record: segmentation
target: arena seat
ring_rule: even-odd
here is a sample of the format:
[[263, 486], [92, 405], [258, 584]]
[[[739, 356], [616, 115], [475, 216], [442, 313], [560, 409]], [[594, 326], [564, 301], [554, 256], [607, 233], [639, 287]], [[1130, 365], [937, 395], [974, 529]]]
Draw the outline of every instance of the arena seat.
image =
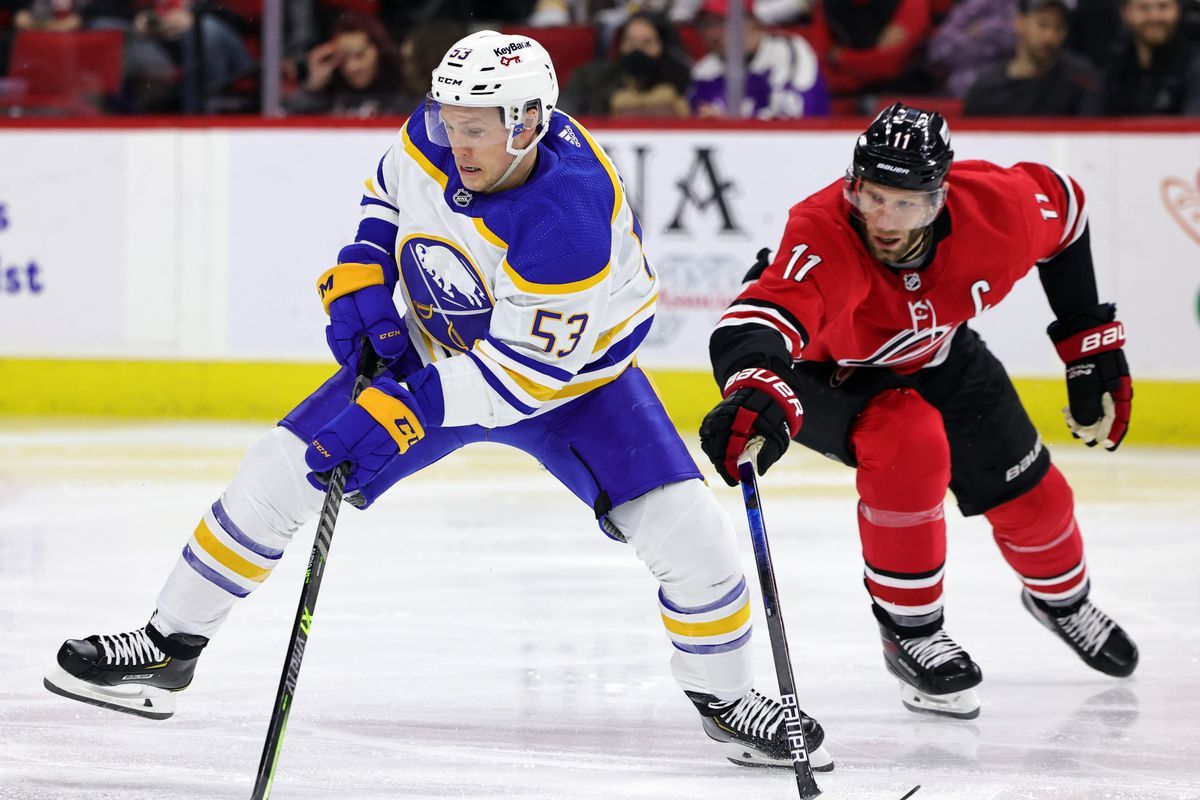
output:
[[528, 36], [535, 39], [545, 47], [553, 60], [560, 86], [566, 86], [572, 74], [576, 69], [594, 58], [597, 51], [597, 32], [595, 27], [586, 25], [543, 28], [521, 26], [503, 26], [502, 33]]
[[24, 85], [23, 91], [17, 93], [7, 101], [8, 105], [43, 113], [94, 115], [101, 113], [101, 98], [118, 93], [121, 89], [123, 58], [123, 33], [115, 30], [65, 32], [23, 31], [17, 33], [11, 51], [8, 78]]

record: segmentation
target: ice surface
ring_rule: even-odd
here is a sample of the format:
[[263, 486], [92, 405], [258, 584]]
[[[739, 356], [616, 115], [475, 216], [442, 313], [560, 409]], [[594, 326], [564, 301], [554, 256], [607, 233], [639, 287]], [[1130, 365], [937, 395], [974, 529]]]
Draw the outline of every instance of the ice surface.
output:
[[[279, 798], [751, 799], [796, 797], [794, 784], [784, 771], [739, 769], [721, 759], [668, 672], [669, 647], [658, 619], [654, 583], [630, 549], [600, 535], [588, 511], [523, 454], [482, 444], [462, 452], [397, 487], [366, 513], [346, 508], [339, 522], [272, 797]], [[819, 778], [826, 797], [895, 800], [919, 782], [918, 800], [1134, 800], [1200, 798], [1200, 453], [1123, 448], [1116, 455], [1064, 444], [1053, 453], [1075, 488], [1097, 603], [1129, 630], [1143, 651], [1137, 676], [1124, 682], [1091, 672], [1019, 606], [1019, 584], [996, 551], [985, 522], [948, 513], [951, 540], [946, 585], [948, 630], [983, 666], [982, 716], [969, 722], [922, 717], [904, 710], [884, 667], [861, 579], [851, 471], [807, 454], [792, 453], [763, 480], [764, 502], [802, 704], [825, 725], [838, 771]], [[44, 691], [40, 682], [63, 638], [132, 629], [144, 623], [163, 579], [205, 507], [215, 499], [260, 428], [218, 424], [81, 424], [0, 422], [0, 799], [248, 798], [313, 535], [306, 526], [267, 585], [240, 606], [206, 652], [174, 718], [158, 723], [71, 702]], [[715, 490], [741, 532], [746, 573], [754, 573], [739, 493], [721, 486]], [[761, 689], [774, 690], [768, 640], [761, 619], [754, 645]]]

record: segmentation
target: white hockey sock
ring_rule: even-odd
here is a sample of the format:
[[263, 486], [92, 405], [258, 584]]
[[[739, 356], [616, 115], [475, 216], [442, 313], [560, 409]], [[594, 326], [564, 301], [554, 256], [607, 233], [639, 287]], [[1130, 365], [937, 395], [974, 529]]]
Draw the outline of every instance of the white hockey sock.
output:
[[713, 695], [721, 700], [735, 700], [748, 693], [753, 681], [748, 645], [751, 635], [749, 596], [738, 557], [732, 525], [708, 488], [698, 479], [663, 486], [612, 510], [608, 515], [660, 583], [659, 600], [664, 625], [675, 650], [672, 659], [672, 670], [683, 690]]
[[284, 428], [276, 427], [258, 440], [247, 452], [238, 473], [219, 500], [206, 511], [158, 596], [153, 624], [163, 635], [179, 632], [213, 637], [238, 599], [247, 596], [267, 578], [299, 527], [318, 513], [324, 496], [306, 481], [307, 468], [304, 461], [305, 443]]

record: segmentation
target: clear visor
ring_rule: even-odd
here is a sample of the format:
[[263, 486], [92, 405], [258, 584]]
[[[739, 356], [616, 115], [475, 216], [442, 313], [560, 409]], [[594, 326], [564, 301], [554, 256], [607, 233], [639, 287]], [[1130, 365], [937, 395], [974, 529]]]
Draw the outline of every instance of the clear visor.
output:
[[943, 207], [946, 194], [946, 185], [932, 190], [911, 190], [894, 188], [875, 183], [847, 174], [843, 188], [843, 194], [856, 216], [874, 229], [888, 231], [914, 231], [931, 225]]
[[428, 138], [435, 144], [456, 149], [491, 146], [508, 143], [510, 138], [520, 133], [520, 126], [510, 131], [502, 121], [502, 110], [498, 107], [475, 107], [442, 104], [429, 96], [426, 103], [425, 122]]

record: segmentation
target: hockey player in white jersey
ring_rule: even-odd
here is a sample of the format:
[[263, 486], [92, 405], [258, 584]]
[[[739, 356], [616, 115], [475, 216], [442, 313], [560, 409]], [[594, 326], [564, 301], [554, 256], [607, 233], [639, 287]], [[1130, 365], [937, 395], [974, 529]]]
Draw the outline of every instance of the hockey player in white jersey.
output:
[[[752, 689], [750, 602], [730, 523], [715, 501], [634, 357], [653, 320], [659, 281], [642, 251], [642, 232], [611, 161], [583, 127], [557, 108], [558, 85], [548, 53], [529, 37], [478, 32], [455, 44], [434, 71], [429, 99], [415, 110], [366, 183], [357, 235], [317, 284], [330, 320], [326, 337], [342, 368], [250, 449], [232, 483], [204, 514], [160, 593], [149, 624], [131, 632], [66, 641], [45, 684], [53, 693], [154, 719], [172, 715], [175, 693], [190, 685], [198, 656], [237, 603], [266, 580], [300, 525], [317, 516], [323, 500], [321, 476], [345, 460], [353, 464], [346, 486], [350, 502], [365, 508], [396, 482], [468, 444], [486, 439], [529, 452], [592, 510], [603, 532], [631, 545], [660, 583], [659, 607], [673, 650], [671, 670], [702, 716], [703, 728], [737, 764], [792, 767], [781, 705]], [[352, 405], [349, 401], [363, 335], [390, 367]], [[804, 717], [813, 767], [832, 769], [819, 724]]]

